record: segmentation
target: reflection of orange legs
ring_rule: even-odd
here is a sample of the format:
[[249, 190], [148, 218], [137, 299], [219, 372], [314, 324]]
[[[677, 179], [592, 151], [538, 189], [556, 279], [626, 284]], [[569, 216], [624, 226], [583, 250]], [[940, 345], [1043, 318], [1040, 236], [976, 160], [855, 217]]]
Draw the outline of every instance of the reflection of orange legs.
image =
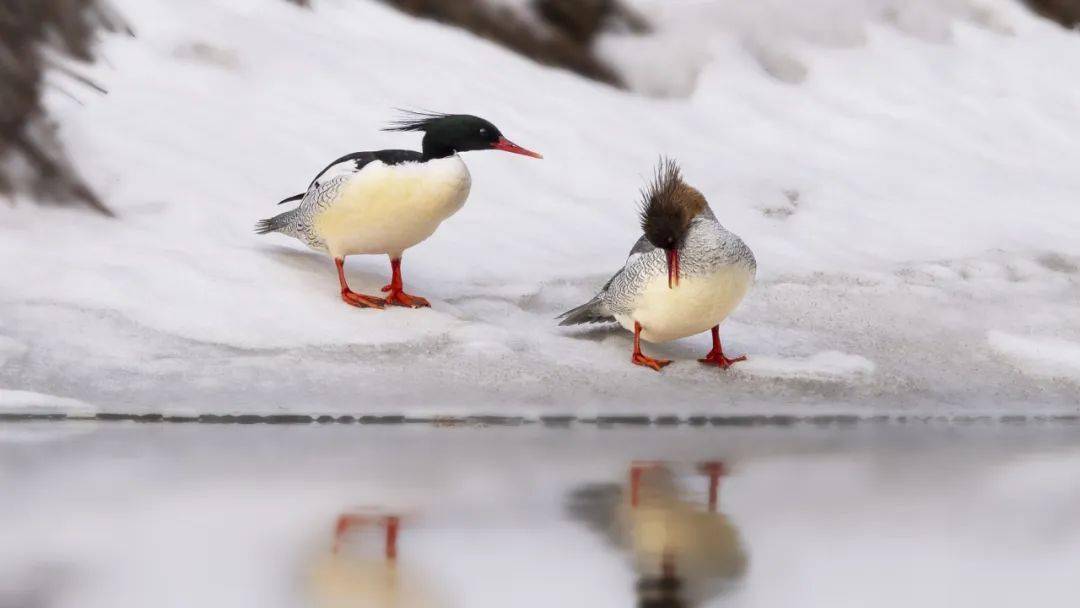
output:
[[333, 552], [338, 553], [345, 538], [352, 529], [380, 522], [385, 527], [385, 556], [387, 560], [394, 561], [397, 556], [397, 540], [400, 522], [400, 518], [396, 516], [373, 517], [350, 514], [341, 514], [338, 519], [335, 527]]
[[[708, 504], [709, 512], [717, 512], [719, 486], [720, 478], [727, 474], [726, 466], [721, 461], [707, 461], [698, 464], [697, 470], [709, 477]], [[635, 508], [640, 504], [640, 482], [644, 471], [664, 466], [663, 462], [636, 461], [631, 464], [629, 479], [630, 489], [630, 505]]]
[[639, 501], [639, 493], [640, 479], [643, 472], [644, 468], [635, 464], [631, 469], [630, 474], [630, 503], [632, 508], [637, 508]]
[[386, 517], [386, 522], [385, 555], [388, 560], [396, 560], [397, 554], [397, 540], [399, 525], [399, 518], [395, 516]]
[[631, 507], [637, 508], [640, 497], [640, 483], [643, 472], [648, 469], [652, 469], [664, 466], [660, 463], [647, 461], [635, 461], [631, 464], [630, 475], [630, 499]]
[[708, 503], [710, 512], [716, 512], [718, 503], [719, 478], [726, 474], [725, 468], [722, 462], [714, 461], [701, 463], [698, 467], [700, 471], [709, 477], [709, 488]]

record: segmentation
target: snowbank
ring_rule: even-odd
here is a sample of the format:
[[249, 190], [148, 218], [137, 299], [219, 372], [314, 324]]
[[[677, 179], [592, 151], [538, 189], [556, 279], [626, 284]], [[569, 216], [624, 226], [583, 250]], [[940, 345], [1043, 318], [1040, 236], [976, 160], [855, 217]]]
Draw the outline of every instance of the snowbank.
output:
[[1080, 382], [1080, 342], [1070, 341], [1047, 337], [1025, 337], [998, 331], [993, 331], [988, 334], [988, 340], [992, 348], [1011, 359], [1023, 371], [1042, 377], [1067, 379], [1076, 382]]
[[0, 414], [65, 414], [71, 416], [92, 416], [98, 412], [95, 407], [75, 399], [59, 397], [52, 395], [28, 391], [0, 389]]
[[[0, 334], [26, 348], [0, 368], [0, 387], [67, 396], [125, 411], [506, 413], [798, 411], [820, 404], [856, 411], [1074, 409], [1080, 386], [1019, 371], [986, 343], [987, 332], [997, 330], [1080, 339], [1075, 303], [1080, 295], [1080, 155], [1079, 90], [1068, 57], [1080, 52], [1080, 38], [1003, 0], [987, 3], [993, 22], [962, 16], [952, 1], [919, 3], [948, 36], [928, 36], [899, 22], [854, 12], [840, 24], [863, 34], [841, 44], [809, 34], [757, 36], [755, 44], [778, 54], [791, 47], [808, 70], [798, 85], [772, 74], [746, 45], [747, 29], [685, 30], [703, 56], [687, 100], [660, 100], [622, 92], [523, 59], [461, 31], [408, 17], [375, 2], [324, 0], [311, 12], [286, 3], [117, 1], [139, 36], [109, 38], [89, 75], [109, 89], [107, 97], [54, 90], [46, 100], [78, 167], [121, 219], [20, 205], [0, 213]], [[433, 310], [359, 311], [340, 303], [332, 263], [284, 237], [252, 235], [252, 222], [280, 211], [273, 203], [300, 190], [328, 160], [354, 150], [420, 146], [416, 135], [380, 132], [395, 106], [473, 113], [493, 120], [511, 139], [547, 155], [542, 162], [487, 151], [466, 156], [475, 184], [466, 208], [404, 259], [407, 288], [432, 300]], [[560, 330], [552, 317], [589, 297], [622, 262], [636, 235], [636, 193], [660, 153], [681, 159], [687, 179], [706, 194], [723, 223], [744, 237], [759, 258], [759, 284], [723, 329], [727, 353], [750, 354], [752, 365], [723, 372], [696, 364], [709, 347], [707, 335], [653, 348], [652, 354], [678, 360], [661, 375], [629, 365], [630, 336], [620, 330]], [[348, 261], [349, 280], [359, 291], [374, 292], [389, 279], [388, 261], [368, 256]], [[790, 359], [799, 373], [760, 373]], [[797, 11], [785, 28], [803, 23]]]

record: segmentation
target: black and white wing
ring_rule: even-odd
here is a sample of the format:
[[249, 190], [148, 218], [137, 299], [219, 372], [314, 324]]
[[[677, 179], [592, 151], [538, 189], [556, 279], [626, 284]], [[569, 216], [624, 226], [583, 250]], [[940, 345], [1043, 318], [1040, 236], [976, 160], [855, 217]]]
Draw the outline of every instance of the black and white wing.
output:
[[311, 195], [318, 197], [318, 193], [324, 186], [333, 182], [338, 183], [342, 180], [336, 179], [344, 176], [351, 176], [363, 170], [366, 166], [375, 161], [379, 161], [387, 165], [395, 165], [410, 162], [419, 162], [423, 160], [422, 154], [418, 152], [409, 150], [381, 150], [379, 151], [367, 151], [350, 153], [335, 160], [322, 170], [313, 178], [305, 192], [291, 196], [279, 202], [281, 204], [304, 200]]

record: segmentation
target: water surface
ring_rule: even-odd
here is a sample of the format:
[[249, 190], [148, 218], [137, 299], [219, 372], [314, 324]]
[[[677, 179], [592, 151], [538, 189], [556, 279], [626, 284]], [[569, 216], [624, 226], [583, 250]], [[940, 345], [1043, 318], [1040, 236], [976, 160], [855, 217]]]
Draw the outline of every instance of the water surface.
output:
[[1080, 551], [1080, 427], [1060, 424], [1007, 425], [862, 424], [849, 427], [719, 428], [440, 428], [429, 426], [247, 426], [67, 423], [12, 423], [0, 427], [0, 607], [282, 606], [467, 607], [800, 606], [1067, 606], [1075, 602]]

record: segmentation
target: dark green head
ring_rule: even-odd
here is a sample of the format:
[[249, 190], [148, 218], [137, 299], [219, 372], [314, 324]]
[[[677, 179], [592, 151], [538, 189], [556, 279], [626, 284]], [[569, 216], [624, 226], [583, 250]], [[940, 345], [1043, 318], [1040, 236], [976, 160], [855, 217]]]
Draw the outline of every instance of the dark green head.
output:
[[542, 159], [542, 155], [516, 145], [506, 139], [495, 125], [484, 119], [470, 115], [408, 112], [405, 117], [383, 130], [390, 131], [407, 131], [424, 132], [423, 145], [423, 152], [425, 159], [442, 158], [461, 152], [477, 150], [496, 149]]

